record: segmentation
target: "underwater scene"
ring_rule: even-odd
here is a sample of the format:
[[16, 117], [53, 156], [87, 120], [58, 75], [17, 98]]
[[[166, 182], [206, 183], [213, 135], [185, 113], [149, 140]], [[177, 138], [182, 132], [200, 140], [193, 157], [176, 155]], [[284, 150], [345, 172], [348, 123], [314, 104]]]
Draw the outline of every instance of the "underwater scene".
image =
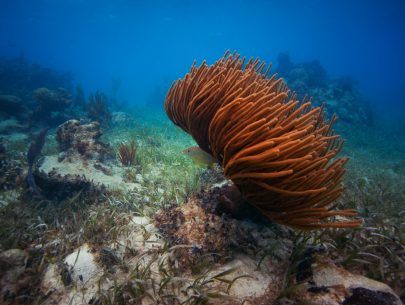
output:
[[106, 305], [137, 304], [186, 305], [190, 304], [265, 305], [398, 305], [405, 303], [405, 1], [234, 0], [210, 1], [115, 0], [0, 0], [0, 305]]

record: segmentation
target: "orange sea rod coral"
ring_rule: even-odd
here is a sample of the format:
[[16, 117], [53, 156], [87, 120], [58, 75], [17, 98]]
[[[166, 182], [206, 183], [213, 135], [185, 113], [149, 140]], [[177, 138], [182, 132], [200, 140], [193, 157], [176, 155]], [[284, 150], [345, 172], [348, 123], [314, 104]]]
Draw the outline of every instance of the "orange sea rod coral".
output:
[[338, 135], [334, 135], [332, 128], [335, 117], [326, 122], [322, 107], [311, 107], [310, 101], [298, 102], [281, 79], [277, 79], [275, 75], [268, 77], [269, 67], [265, 70], [265, 64], [257, 59], [246, 62], [237, 53], [227, 53], [214, 64], [209, 67], [204, 61], [198, 68], [194, 63], [187, 75], [173, 84], [166, 97], [165, 108], [170, 119], [193, 137], [202, 149], [217, 159], [224, 169], [225, 176], [232, 180], [239, 188], [246, 201], [255, 206], [266, 216], [276, 222], [302, 229], [310, 229], [328, 227], [356, 227], [360, 225], [360, 220], [329, 220], [334, 216], [356, 216], [356, 210], [335, 210], [332, 202], [342, 194], [343, 188], [341, 184], [346, 158], [333, 159], [344, 144]]
[[136, 144], [135, 140], [132, 140], [129, 144], [125, 143], [120, 143], [118, 147], [117, 155], [118, 159], [123, 166], [130, 166], [135, 164], [136, 162]]

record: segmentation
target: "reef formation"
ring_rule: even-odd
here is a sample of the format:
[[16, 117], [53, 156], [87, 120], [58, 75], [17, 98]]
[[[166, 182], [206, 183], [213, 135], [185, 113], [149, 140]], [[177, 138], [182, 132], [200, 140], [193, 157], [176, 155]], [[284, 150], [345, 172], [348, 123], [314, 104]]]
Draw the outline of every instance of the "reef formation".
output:
[[306, 96], [312, 97], [314, 105], [320, 106], [321, 103], [325, 103], [325, 107], [328, 113], [335, 113], [339, 117], [339, 121], [349, 125], [364, 126], [374, 126], [374, 115], [370, 104], [366, 98], [361, 94], [356, 82], [352, 78], [348, 76], [331, 77], [318, 60], [308, 61], [309, 62], [296, 63], [292, 61], [288, 52], [279, 54], [278, 59], [277, 71], [287, 84], [291, 90], [295, 91], [300, 99]]
[[113, 150], [109, 145], [100, 141], [100, 139], [102, 132], [100, 125], [97, 121], [91, 122], [87, 124], [81, 122], [77, 120], [69, 120], [60, 125], [57, 129], [56, 133], [56, 137], [61, 153], [58, 157], [61, 161], [66, 158], [72, 158], [77, 157], [86, 160], [95, 160], [102, 161], [109, 158], [113, 158]]
[[[181, 151], [195, 144], [192, 138], [170, 122], [164, 112], [156, 109], [163, 98], [160, 90], [151, 97], [149, 109], [122, 109], [118, 112], [109, 112], [122, 104], [117, 98], [118, 80], [111, 96], [98, 91], [88, 98], [79, 84], [75, 93], [52, 70], [20, 62], [0, 62], [0, 77], [10, 75], [0, 86], [0, 304], [105, 304], [213, 304], [263, 304], [286, 305], [309, 303], [313, 304], [380, 305], [402, 304], [397, 295], [404, 300], [404, 247], [403, 205], [405, 194], [401, 188], [404, 169], [401, 150], [394, 156], [394, 144], [375, 154], [377, 140], [367, 142], [374, 150], [364, 150], [365, 146], [345, 145], [344, 152], [355, 158], [344, 167], [344, 158], [339, 159], [337, 154], [342, 145], [340, 138], [332, 133], [332, 120], [327, 121], [323, 110], [335, 110], [341, 117], [348, 108], [363, 107], [354, 89], [347, 85], [339, 92], [337, 83], [326, 76], [316, 63], [304, 65], [307, 92], [330, 92], [337, 101], [327, 99], [325, 109], [316, 100], [299, 102], [301, 93], [291, 77], [300, 64], [292, 64], [284, 76], [290, 89], [298, 91], [295, 97], [276, 76], [267, 77], [264, 65], [258, 61], [243, 62], [234, 54], [229, 54], [212, 66], [193, 67], [191, 73], [173, 86], [170, 97], [182, 99], [181, 107], [172, 104], [169, 109], [208, 153], [213, 153], [222, 166], [201, 167]], [[365, 225], [355, 230], [292, 230], [289, 226], [305, 229], [310, 227], [293, 223], [297, 214], [307, 221], [312, 210], [319, 217], [319, 206], [310, 206], [320, 197], [301, 194], [297, 197], [270, 191], [259, 183], [295, 191], [289, 177], [306, 171], [303, 179], [316, 172], [306, 187], [313, 190], [319, 177], [319, 189], [326, 185], [325, 196], [334, 192], [339, 198], [326, 206], [328, 219], [315, 219], [316, 228], [330, 226], [329, 218], [340, 227], [352, 221], [344, 215], [330, 215], [343, 206], [357, 208]], [[27, 155], [31, 141], [50, 122], [46, 141]], [[32, 174], [41, 192], [35, 195], [28, 186], [26, 178], [30, 162], [33, 166]], [[359, 117], [353, 116], [347, 120], [342, 116], [343, 126], [363, 126]], [[279, 177], [261, 178], [262, 174], [271, 176], [273, 168]], [[267, 209], [273, 219], [288, 226], [268, 221]], [[282, 148], [278, 154], [269, 156], [275, 147]], [[347, 189], [343, 194], [341, 182], [344, 178]], [[16, 71], [6, 68], [11, 64], [17, 67]], [[275, 131], [277, 136], [264, 140]], [[304, 208], [301, 215], [294, 208]], [[262, 163], [272, 156], [277, 159]], [[300, 163], [303, 167], [301, 172], [296, 169]], [[240, 116], [246, 110], [249, 117]]]

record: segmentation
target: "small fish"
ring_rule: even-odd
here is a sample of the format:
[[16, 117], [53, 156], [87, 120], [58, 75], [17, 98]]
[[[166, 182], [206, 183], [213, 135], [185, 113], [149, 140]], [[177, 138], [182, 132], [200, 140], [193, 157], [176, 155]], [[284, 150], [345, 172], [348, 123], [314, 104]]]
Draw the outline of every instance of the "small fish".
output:
[[40, 194], [39, 188], [37, 187], [33, 176], [32, 169], [34, 165], [38, 159], [40, 155], [45, 142], [45, 138], [49, 129], [48, 127], [42, 130], [34, 139], [31, 143], [28, 151], [27, 154], [28, 169], [27, 182], [31, 189], [38, 195]]
[[196, 146], [195, 147], [191, 147], [186, 149], [181, 152], [193, 159], [194, 162], [199, 165], [202, 166], [208, 165], [210, 168], [218, 162], [213, 156], [208, 153], [204, 151], [203, 151], [200, 147]]

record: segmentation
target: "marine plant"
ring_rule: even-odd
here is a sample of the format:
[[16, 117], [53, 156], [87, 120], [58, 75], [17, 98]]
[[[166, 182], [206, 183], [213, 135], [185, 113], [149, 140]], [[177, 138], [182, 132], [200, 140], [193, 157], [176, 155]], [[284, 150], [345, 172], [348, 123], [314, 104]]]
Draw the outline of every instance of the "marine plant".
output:
[[118, 151], [117, 154], [118, 159], [123, 166], [130, 166], [135, 164], [136, 160], [136, 144], [135, 140], [132, 140], [129, 144], [127, 143], [120, 143], [118, 147]]
[[35, 163], [40, 155], [43, 147], [45, 143], [47, 133], [49, 129], [48, 127], [44, 129], [34, 138], [34, 139], [30, 145], [29, 149], [27, 153], [28, 173], [27, 178], [27, 182], [31, 189], [33, 191], [38, 195], [41, 193], [36, 185], [35, 180], [33, 176], [33, 167]]
[[97, 90], [95, 93], [90, 95], [89, 98], [87, 106], [87, 114], [90, 119], [100, 122], [101, 124], [109, 122], [111, 119], [111, 114], [108, 108], [106, 95], [102, 93], [103, 92]]
[[358, 176], [361, 171], [358, 165], [351, 164], [351, 168], [355, 166], [356, 171], [351, 171], [347, 178], [347, 190], [342, 199], [349, 204], [357, 206], [364, 220], [364, 226], [359, 230], [351, 230], [341, 231], [329, 230], [323, 234], [312, 235], [310, 239], [328, 245], [328, 255], [336, 261], [340, 261], [344, 268], [350, 270], [360, 271], [366, 276], [388, 284], [405, 301], [405, 288], [403, 284], [405, 277], [405, 224], [404, 220], [405, 210], [405, 189], [397, 186], [403, 185], [403, 180], [390, 172], [385, 173], [379, 169], [373, 168], [367, 178]]
[[[341, 183], [347, 158], [335, 158], [344, 143], [339, 136], [334, 134], [332, 127], [336, 118], [327, 121], [322, 107], [312, 107], [310, 101], [298, 101], [281, 79], [277, 79], [276, 74], [268, 78], [269, 66], [265, 71], [265, 63], [251, 58], [246, 64], [239, 54], [226, 52], [224, 56], [209, 67], [204, 61], [198, 68], [194, 62], [189, 73], [182, 79], [176, 81], [171, 87], [166, 97], [165, 106], [166, 113], [173, 122], [192, 136], [203, 151], [212, 155], [224, 169], [225, 176], [233, 181], [240, 190], [245, 200], [260, 210], [265, 216], [278, 223], [301, 229], [306, 229], [358, 227], [362, 221], [346, 219], [358, 215], [354, 209], [337, 210], [333, 202], [340, 197], [344, 189]], [[343, 218], [333, 220], [333, 216], [343, 216]]]

